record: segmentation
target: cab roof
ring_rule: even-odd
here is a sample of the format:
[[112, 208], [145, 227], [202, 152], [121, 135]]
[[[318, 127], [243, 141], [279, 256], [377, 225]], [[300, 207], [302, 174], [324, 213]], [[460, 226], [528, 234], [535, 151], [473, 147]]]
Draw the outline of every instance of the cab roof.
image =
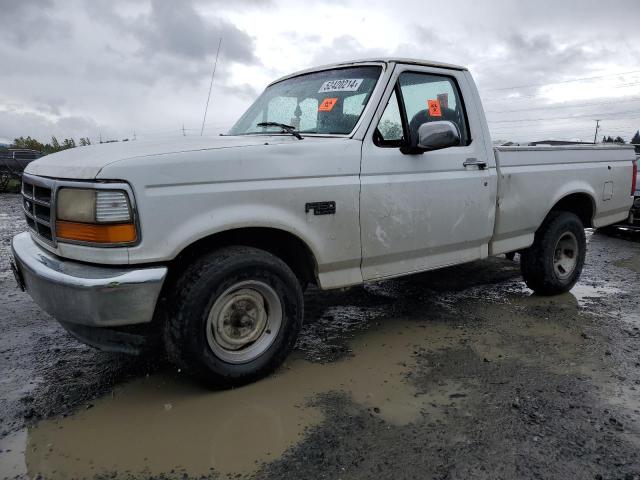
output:
[[375, 58], [359, 59], [324, 65], [298, 71], [284, 76], [270, 83], [270, 85], [277, 83], [286, 79], [305, 74], [339, 67], [352, 66], [356, 66], [366, 64], [385, 63], [383, 64], [398, 63], [409, 64], [423, 66], [449, 69], [456, 70], [467, 70], [467, 68], [462, 66], [427, 60], [419, 59], [395, 57], [377, 57]]

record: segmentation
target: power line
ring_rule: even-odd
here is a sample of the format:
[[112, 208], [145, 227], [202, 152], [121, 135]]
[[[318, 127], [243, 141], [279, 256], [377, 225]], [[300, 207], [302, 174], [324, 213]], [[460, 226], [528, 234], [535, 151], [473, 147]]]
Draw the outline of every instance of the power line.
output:
[[568, 105], [552, 105], [540, 107], [526, 108], [522, 109], [502, 110], [488, 110], [484, 113], [506, 113], [523, 112], [535, 110], [550, 110], [554, 109], [575, 108], [580, 108], [588, 106], [597, 106], [615, 104], [627, 103], [640, 101], [640, 97], [632, 97], [634, 98], [623, 100], [617, 100], [601, 102], [595, 102], [578, 104]]
[[[615, 112], [604, 114], [600, 113], [586, 114], [580, 114], [571, 116], [559, 117], [552, 117], [536, 118], [524, 119], [502, 120], [489, 121], [489, 123], [515, 123], [526, 122], [549, 121], [557, 120], [570, 119], [569, 120], [578, 118], [591, 117], [600, 115], [611, 116], [611, 115], [618, 116], [622, 114], [631, 113], [640, 114], [639, 110], [626, 110], [628, 111]], [[633, 118], [637, 118], [634, 116], [627, 116], [626, 119]]]
[[[544, 122], [546, 121], [516, 123], [488, 122], [491, 129], [492, 128], [517, 129], [544, 128], [584, 128], [584, 125], [589, 124], [597, 119], [601, 120], [606, 120], [608, 125], [612, 128], [620, 129], [621, 128], [637, 128], [634, 119], [622, 119], [618, 120], [613, 118], [583, 118], [574, 120], [568, 119], [557, 119], [552, 122]], [[640, 120], [640, 116], [635, 118]]]
[[[584, 122], [577, 125], [572, 123], [564, 124], [551, 124], [547, 125], [540, 123], [541, 124], [523, 125], [489, 125], [489, 129], [493, 131], [534, 130], [532, 131], [551, 130], [564, 130], [568, 129], [593, 131], [592, 122], [596, 119], [589, 119]], [[633, 123], [619, 123], [609, 119], [600, 119], [600, 130], [617, 130], [624, 129], [637, 130], [640, 126], [640, 120], [637, 124]]]
[[[577, 125], [573, 123], [563, 124], [550, 124], [546, 125], [541, 123], [528, 125], [489, 125], [489, 129], [492, 131], [504, 131], [508, 132], [515, 131], [547, 131], [551, 130], [556, 131], [572, 129], [575, 130], [588, 130], [592, 132], [592, 128], [587, 126], [589, 123], [582, 123]], [[630, 124], [622, 124], [616, 123], [612, 120], [607, 120], [603, 126], [601, 118], [601, 130], [621, 130], [626, 129], [634, 131], [638, 129], [638, 125]], [[590, 119], [585, 122], [592, 122], [596, 119]]]
[[[551, 135], [555, 133], [560, 134], [583, 135], [589, 137], [593, 136], [593, 127], [582, 127], [576, 128], [569, 126], [565, 128], [559, 128], [561, 129], [550, 127], [551, 128], [533, 129], [496, 129], [490, 128], [491, 136], [502, 135], [514, 135], [537, 134]], [[638, 129], [630, 128], [623, 128], [615, 129], [610, 127], [606, 128], [601, 125], [598, 133], [605, 132], [634, 132]]]
[[527, 88], [545, 86], [557, 84], [571, 83], [574, 82], [585, 81], [615, 76], [627, 75], [629, 74], [640, 73], [640, 70], [636, 70], [634, 71], [620, 72], [620, 73], [601, 75], [599, 76], [585, 77], [567, 80], [552, 82], [533, 84], [514, 86], [502, 87], [498, 88], [486, 89], [483, 91], [501, 91], [515, 89]]
[[494, 130], [490, 128], [491, 135], [499, 135], [516, 134], [520, 135], [525, 134], [560, 134], [560, 133], [564, 134], [568, 133], [577, 134], [591, 135], [592, 131], [592, 128], [586, 129], [587, 128], [573, 129], [569, 128], [565, 129], [553, 129], [555, 128], [535, 130], [527, 129], [522, 131], [514, 130]]
[[[547, 97], [549, 96], [543, 93], [538, 93], [526, 95], [520, 95], [513, 97], [506, 97], [502, 96], [498, 98], [490, 98], [484, 97], [481, 92], [481, 95], [483, 102], [488, 102], [507, 101], [511, 102], [515, 100], [520, 100], [541, 97]], [[613, 89], [624, 88], [633, 86], [640, 85], [640, 82], [633, 82], [631, 83], [610, 86], [606, 88], [610, 90]]]

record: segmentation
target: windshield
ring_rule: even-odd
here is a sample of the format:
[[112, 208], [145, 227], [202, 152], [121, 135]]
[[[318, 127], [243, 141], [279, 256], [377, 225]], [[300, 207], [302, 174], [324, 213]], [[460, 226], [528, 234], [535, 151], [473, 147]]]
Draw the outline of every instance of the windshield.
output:
[[278, 133], [284, 130], [279, 126], [257, 126], [258, 123], [274, 122], [291, 126], [301, 133], [334, 134], [347, 134], [352, 131], [359, 119], [371, 95], [382, 70], [380, 66], [363, 66], [322, 71], [293, 77], [269, 86], [229, 131], [229, 135], [236, 135], [262, 133]]

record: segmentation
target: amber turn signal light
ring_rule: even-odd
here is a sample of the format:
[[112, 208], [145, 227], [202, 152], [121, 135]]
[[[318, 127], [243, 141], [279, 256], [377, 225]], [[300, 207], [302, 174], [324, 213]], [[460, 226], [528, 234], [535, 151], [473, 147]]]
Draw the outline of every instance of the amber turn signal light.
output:
[[135, 242], [137, 238], [135, 226], [131, 223], [105, 224], [92, 224], [64, 221], [56, 221], [56, 237], [61, 240], [69, 240], [92, 243], [116, 244], [119, 243], [130, 243]]

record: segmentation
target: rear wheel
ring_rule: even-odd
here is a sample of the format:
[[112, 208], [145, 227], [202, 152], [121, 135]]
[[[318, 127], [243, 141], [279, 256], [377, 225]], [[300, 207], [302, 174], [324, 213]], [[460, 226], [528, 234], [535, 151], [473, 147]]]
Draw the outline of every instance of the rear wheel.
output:
[[569, 291], [579, 279], [584, 263], [586, 251], [586, 242], [583, 224], [575, 214], [568, 212], [551, 212], [535, 235], [534, 244], [521, 253], [521, 271], [527, 286], [539, 294], [546, 295], [560, 294]]
[[296, 276], [282, 260], [265, 251], [249, 247], [227, 247], [203, 256], [190, 265], [178, 280], [174, 291], [170, 297], [164, 336], [166, 349], [170, 359], [180, 367], [218, 386], [232, 386], [251, 382], [270, 373], [282, 363], [293, 347], [302, 324], [303, 312], [302, 290]]

